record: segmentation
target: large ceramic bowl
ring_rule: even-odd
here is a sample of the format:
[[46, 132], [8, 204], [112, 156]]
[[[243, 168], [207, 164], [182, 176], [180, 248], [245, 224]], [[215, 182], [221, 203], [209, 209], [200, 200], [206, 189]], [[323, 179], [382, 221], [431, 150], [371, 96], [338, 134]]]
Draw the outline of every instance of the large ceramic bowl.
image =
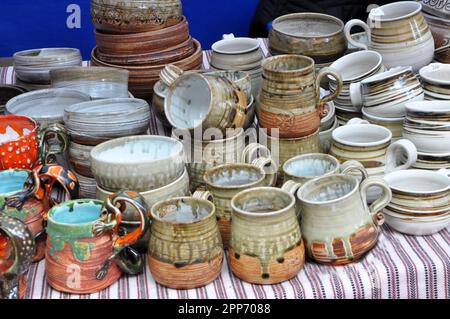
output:
[[64, 110], [68, 106], [91, 100], [90, 96], [76, 90], [68, 89], [47, 89], [30, 92], [20, 95], [8, 101], [6, 105], [6, 112], [9, 114], [13, 114], [31, 117], [40, 124], [63, 123]]
[[68, 88], [80, 91], [88, 95], [93, 99], [118, 98], [124, 98], [128, 97], [128, 84], [129, 72], [126, 70], [102, 67], [71, 67], [73, 68], [68, 68], [50, 71], [51, 78], [53, 87], [58, 88]]
[[269, 47], [272, 54], [297, 54], [309, 56], [314, 59], [316, 63], [320, 64], [333, 62], [344, 54], [347, 49], [347, 42], [343, 33], [344, 27], [344, 23], [338, 18], [328, 15], [316, 13], [293, 13], [275, 19], [272, 24], [272, 29], [269, 36]]
[[144, 192], [156, 189], [170, 184], [181, 176], [185, 168], [185, 157], [182, 143], [172, 138], [160, 136], [148, 136], [143, 136], [125, 137], [106, 142], [95, 147], [91, 152], [91, 168], [99, 186], [104, 189], [110, 191], [117, 191], [121, 189], [128, 189], [140, 192]]

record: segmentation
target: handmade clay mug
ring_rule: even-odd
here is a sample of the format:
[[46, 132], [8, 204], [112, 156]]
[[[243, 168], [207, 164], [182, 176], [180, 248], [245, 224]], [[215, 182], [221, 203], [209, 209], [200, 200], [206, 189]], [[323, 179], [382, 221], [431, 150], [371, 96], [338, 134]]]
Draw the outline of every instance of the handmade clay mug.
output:
[[43, 259], [45, 254], [45, 238], [44, 219], [47, 212], [50, 207], [57, 203], [72, 199], [78, 198], [78, 183], [76, 178], [72, 172], [57, 165], [39, 166], [32, 171], [15, 169], [0, 171], [0, 214], [16, 218], [23, 222], [29, 229], [36, 244], [36, 251], [33, 261], [37, 262]]
[[[35, 121], [28, 117], [15, 115], [5, 115], [0, 117], [0, 170], [4, 170], [13, 168], [24, 169], [31, 169], [40, 163], [46, 164], [54, 160], [54, 156], [58, 154], [64, 154], [69, 144], [69, 140], [64, 128], [58, 124], [53, 124], [46, 127], [40, 128]], [[50, 142], [51, 136], [56, 136], [59, 143], [55, 144]]]
[[224, 252], [219, 230], [216, 219], [214, 204], [206, 199], [211, 199], [210, 192], [196, 192], [193, 197], [179, 197], [156, 203], [151, 210], [152, 223], [148, 254], [148, 261], [150, 270], [156, 282], [164, 286], [177, 289], [189, 289], [201, 287], [215, 280], [221, 272], [224, 256]]
[[[308, 256], [318, 262], [339, 265], [347, 264], [359, 259], [376, 244], [379, 232], [379, 226], [384, 222], [384, 216], [381, 210], [388, 205], [392, 197], [391, 189], [383, 180], [376, 178], [368, 178], [365, 174], [361, 183], [355, 176], [341, 174], [335, 174], [314, 179], [304, 184], [297, 192], [297, 196], [300, 201], [302, 213], [301, 229]], [[367, 192], [370, 187], [382, 188], [382, 195], [369, 207], [367, 203]]]
[[[400, 1], [385, 5], [372, 9], [369, 15], [367, 24], [360, 20], [356, 19], [351, 20], [346, 24], [344, 29], [345, 35], [349, 43], [355, 47], [363, 49], [369, 49], [379, 52], [383, 57], [383, 63], [389, 68], [399, 66], [412, 66], [415, 72], [432, 61], [435, 47], [433, 37], [429, 28], [421, 12], [422, 7], [420, 3], [413, 1]], [[369, 45], [358, 42], [352, 38], [350, 31], [355, 26], [359, 26], [363, 28], [367, 34], [369, 41]]]
[[35, 253], [35, 243], [33, 240], [33, 236], [26, 225], [19, 220], [15, 218], [0, 214], [0, 299], [15, 299], [24, 298], [26, 287], [26, 280], [25, 276], [33, 260]]
[[250, 188], [264, 186], [274, 186], [277, 179], [277, 167], [272, 159], [261, 157], [252, 161], [252, 164], [242, 163], [226, 164], [217, 166], [206, 171], [203, 178], [207, 189], [213, 196], [216, 209], [216, 213], [218, 224], [225, 249], [228, 248], [231, 232], [231, 222], [232, 216], [231, 200], [237, 193]]
[[234, 196], [231, 201], [232, 211], [232, 220], [231, 237], [229, 251], [229, 264], [234, 274], [244, 281], [256, 284], [276, 284], [290, 279], [298, 274], [304, 264], [305, 252], [296, 211], [296, 201], [293, 194], [297, 188], [287, 190], [271, 187], [257, 187], [240, 192]]
[[[135, 274], [142, 271], [144, 263], [140, 255], [128, 246], [135, 243], [146, 230], [149, 223], [147, 215], [149, 210], [141, 196], [135, 192], [123, 191], [107, 198], [105, 202], [97, 200], [81, 200], [69, 201], [54, 207], [48, 212], [46, 261], [45, 265], [48, 283], [55, 289], [63, 292], [83, 294], [97, 292], [109, 286], [120, 278], [122, 271], [131, 274]], [[127, 204], [135, 208], [140, 218], [140, 226], [132, 232], [120, 237], [119, 230], [123, 213]]]
[[[284, 138], [297, 138], [309, 135], [315, 132], [320, 126], [320, 120], [324, 115], [323, 110], [324, 104], [331, 100], [340, 94], [342, 86], [341, 75], [329, 68], [325, 68], [321, 69], [316, 77], [314, 60], [306, 56], [294, 55], [282, 55], [269, 58], [263, 61], [263, 81], [257, 108], [257, 113], [260, 127], [269, 129], [279, 128], [279, 137]], [[323, 79], [329, 76], [335, 78], [338, 86], [335, 92], [320, 99], [320, 84]]]

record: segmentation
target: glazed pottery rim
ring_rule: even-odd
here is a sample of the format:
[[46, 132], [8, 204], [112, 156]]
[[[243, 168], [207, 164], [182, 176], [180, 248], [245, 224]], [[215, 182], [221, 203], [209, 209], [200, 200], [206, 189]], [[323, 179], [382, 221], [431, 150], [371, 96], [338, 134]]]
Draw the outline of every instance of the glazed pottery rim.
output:
[[[93, 74], [104, 72], [110, 72], [119, 74], [122, 76], [129, 76], [129, 71], [125, 69], [121, 69], [117, 68], [102, 66], [95, 66], [92, 65], [88, 66], [73, 66], [50, 70], [50, 76], [54, 82], [54, 77], [58, 77], [67, 73], [78, 72], [84, 73]], [[78, 80], [81, 78], [72, 78], [70, 80]], [[86, 72], [80, 72], [84, 70]], [[72, 76], [74, 74], [69, 74]]]
[[[303, 154], [295, 156], [289, 159], [283, 164], [282, 169], [282, 170], [286, 175], [297, 178], [304, 178], [313, 179], [318, 177], [331, 175], [335, 173], [337, 171], [339, 171], [340, 163], [338, 159], [331, 155], [322, 153], [310, 153], [306, 154]], [[320, 157], [321, 159], [325, 159], [329, 161], [329, 163], [333, 162], [334, 165], [335, 163], [335, 169], [320, 175], [310, 176], [301, 176], [293, 174], [287, 170], [287, 166], [292, 163], [301, 161], [305, 159], [313, 158], [317, 158]]]
[[[67, 114], [85, 114], [87, 113], [91, 116], [96, 116], [111, 115], [117, 113], [106, 110], [91, 112], [87, 112], [83, 110], [80, 110], [80, 107], [84, 107], [87, 109], [92, 106], [107, 105], [115, 104], [120, 103], [129, 104], [127, 109], [118, 112], [118, 113], [128, 113], [132, 111], [137, 111], [141, 109], [145, 109], [148, 104], [144, 99], [135, 98], [125, 97], [127, 98], [109, 98], [105, 99], [91, 100], [84, 102], [74, 104], [66, 107], [64, 111]], [[134, 110], [130, 108], [130, 104], [134, 105]]]
[[[382, 55], [376, 51], [372, 50], [364, 50], [360, 51], [357, 51], [343, 56], [337, 60], [333, 62], [330, 66], [330, 68], [333, 68], [339, 72], [339, 68], [336, 68], [336, 65], [340, 60], [341, 62], [347, 59], [351, 59], [351, 58], [356, 56], [371, 55], [377, 56], [379, 59], [376, 65], [369, 70], [362, 74], [348, 78], [342, 78], [343, 82], [352, 82], [367, 76], [376, 70], [382, 65], [383, 61]], [[334, 80], [330, 75], [326, 76], [331, 80], [334, 81]]]
[[420, 77], [427, 82], [432, 83], [430, 84], [445, 85], [450, 85], [450, 79], [446, 80], [442, 80], [435, 78], [432, 77], [432, 73], [437, 70], [433, 70], [433, 68], [437, 67], [441, 69], [442, 71], [446, 72], [450, 72], [450, 65], [443, 63], [432, 63], [428, 65], [423, 67], [419, 70]]
[[[357, 192], [360, 186], [360, 183], [356, 177], [346, 174], [335, 174], [331, 175], [323, 176], [306, 182], [298, 189], [297, 194], [298, 199], [302, 202], [313, 205], [326, 205], [335, 203], [346, 199], [352, 196], [356, 192]], [[353, 188], [346, 194], [340, 197], [331, 200], [323, 201], [318, 201], [308, 200], [304, 198], [305, 193], [308, 189], [311, 184], [321, 182], [325, 180], [336, 178], [336, 177], [341, 178], [350, 182], [354, 183]]]
[[410, 12], [407, 14], [393, 18], [383, 19], [381, 15], [381, 17], [374, 16], [373, 11], [369, 13], [369, 19], [370, 19], [374, 21], [386, 22], [390, 22], [402, 20], [413, 16], [422, 11], [422, 4], [418, 2], [414, 1], [396, 1], [398, 2], [394, 2], [386, 4], [376, 8], [376, 9], [373, 10], [382, 10], [386, 8], [401, 6], [409, 5], [411, 6], [415, 6], [414, 10]]
[[405, 118], [404, 117], [394, 118], [385, 118], [377, 116], [367, 113], [364, 107], [363, 107], [361, 111], [364, 117], [365, 117], [369, 120], [371, 120], [381, 122], [392, 123], [403, 122]]
[[[285, 213], [296, 205], [296, 200], [294, 195], [287, 191], [279, 188], [273, 187], [256, 187], [250, 189], [244, 190], [235, 195], [231, 200], [231, 206], [233, 211], [245, 216], [256, 217], [268, 217], [277, 216]], [[245, 194], [255, 192], [259, 192], [257, 191], [262, 191], [266, 192], [268, 191], [281, 193], [285, 195], [290, 197], [291, 202], [283, 208], [276, 211], [264, 212], [252, 212], [246, 211], [236, 206], [235, 202], [240, 196], [244, 196]]]
[[412, 67], [410, 66], [405, 66], [407, 67], [401, 66], [397, 66], [399, 67], [394, 67], [381, 73], [373, 75], [363, 80], [359, 83], [364, 84], [371, 84], [375, 82], [385, 81], [385, 80], [400, 76], [401, 74], [409, 72], [413, 72]]
[[[15, 173], [20, 173], [24, 172], [28, 174], [27, 175], [24, 180], [24, 182], [26, 181], [28, 177], [32, 172], [31, 170], [23, 169], [9, 169], [1, 171], [0, 172], [0, 176], [3, 180], [3, 174], [8, 174], [9, 172], [12, 176]], [[23, 190], [24, 184], [21, 189], [19, 189], [5, 193], [0, 193], [0, 198], [2, 198], [10, 196], [19, 192], [22, 190]]]
[[[99, 164], [107, 164], [117, 166], [126, 167], [133, 164], [147, 164], [151, 163], [164, 162], [171, 159], [184, 155], [184, 147], [182, 143], [173, 138], [165, 136], [155, 135], [137, 135], [135, 136], [128, 136], [114, 139], [101, 143], [97, 145], [91, 150], [90, 154], [90, 158], [95, 161]], [[116, 147], [124, 146], [127, 144], [134, 144], [147, 141], [152, 142], [157, 141], [157, 140], [173, 144], [175, 147], [171, 154], [166, 157], [157, 159], [143, 161], [139, 156], [133, 160], [128, 160], [124, 162], [114, 162], [114, 160], [106, 160], [100, 158], [101, 153], [109, 150]]]
[[[407, 112], [417, 112], [421, 114], [426, 113], [441, 113], [450, 114], [450, 101], [438, 100], [427, 101], [423, 100], [425, 101], [414, 101], [405, 103], [405, 107]], [[426, 109], [425, 107], [424, 109], [423, 105], [427, 105]]]
[[[396, 171], [389, 173], [384, 176], [384, 180], [393, 191], [402, 192], [400, 193], [417, 194], [430, 195], [445, 192], [450, 190], [450, 178], [435, 171], [426, 170], [420, 169], [410, 169], [404, 170]], [[392, 185], [393, 181], [390, 179], [398, 179], [405, 178], [405, 176], [410, 179], [416, 179], [419, 177], [414, 175], [421, 175], [419, 174], [427, 175], [436, 179], [439, 179], [443, 181], [446, 180], [448, 185], [445, 188], [427, 191], [413, 191], [409, 189], [405, 189], [398, 187]]]
[[[151, 207], [150, 212], [151, 217], [156, 220], [160, 222], [165, 224], [176, 225], [194, 225], [202, 222], [216, 215], [216, 208], [214, 204], [210, 201], [205, 199], [196, 198], [188, 196], [179, 196], [175, 197], [169, 199], [161, 200], [157, 202]], [[157, 208], [163, 207], [172, 202], [177, 202], [184, 200], [188, 200], [192, 203], [193, 202], [206, 204], [210, 209], [207, 215], [204, 216], [200, 219], [188, 221], [169, 221], [159, 216], [156, 212]]]
[[[338, 35], [343, 32], [345, 26], [344, 22], [340, 19], [334, 16], [326, 14], [313, 12], [300, 12], [296, 13], [292, 13], [281, 16], [277, 18], [272, 22], [272, 26], [273, 30], [281, 34], [296, 38], [315, 39], [325, 38], [333, 36]], [[300, 17], [300, 18], [307, 17], [319, 17], [323, 20], [329, 19], [328, 21], [332, 20], [334, 22], [339, 26], [339, 30], [331, 33], [316, 36], [312, 35], [298, 35], [287, 32], [280, 31], [279, 29], [276, 29], [277, 24], [284, 21], [284, 20], [288, 20], [293, 18], [297, 18]]]
[[[388, 129], [382, 126], [374, 124], [353, 124], [351, 125], [344, 125], [335, 129], [332, 133], [333, 140], [343, 145], [359, 147], [368, 147], [380, 145], [387, 143], [392, 140], [392, 132]], [[342, 131], [347, 130], [351, 130], [351, 128], [355, 128], [358, 127], [371, 127], [380, 131], [384, 131], [388, 136], [384, 138], [377, 141], [369, 142], [354, 142], [347, 140], [343, 139], [337, 135]]]
[[38, 125], [36, 121], [33, 119], [29, 117], [20, 115], [11, 114], [7, 114], [0, 117], [0, 120], [7, 120], [9, 116], [9, 118], [19, 118], [26, 121], [31, 122], [32, 125], [33, 123], [34, 128], [27, 134], [20, 136], [17, 138], [13, 140], [8, 141], [0, 142], [0, 147], [6, 145], [10, 143], [19, 141], [32, 135], [33, 134], [37, 134], [38, 129]]
[[[239, 55], [252, 52], [257, 50], [260, 49], [260, 44], [258, 40], [253, 38], [243, 37], [234, 37], [232, 38], [219, 40], [212, 44], [211, 49], [214, 52], [221, 54], [230, 55], [230, 56], [235, 55]], [[248, 49], [237, 51], [236, 52], [224, 51], [223, 49], [217, 48], [218, 46], [225, 45], [233, 41], [238, 41], [245, 42], [249, 44], [249, 47], [251, 42], [253, 46], [248, 48]]]
[[[314, 67], [316, 62], [311, 58], [307, 56], [295, 54], [283, 54], [269, 57], [263, 60], [262, 64], [263, 72], [272, 72], [284, 74], [293, 74], [301, 72], [305, 72]], [[294, 59], [298, 61], [303, 60], [301, 61], [306, 61], [310, 62], [309, 65], [303, 67], [298, 69], [283, 70], [282, 71], [269, 65], [283, 59], [287, 59], [291, 60]]]
[[[99, 216], [96, 220], [82, 223], [67, 223], [59, 221], [57, 221], [53, 218], [52, 218], [54, 213], [59, 209], [64, 209], [62, 208], [66, 207], [71, 204], [87, 204], [92, 203], [96, 205], [100, 204], [102, 208], [105, 202], [97, 199], [76, 199], [74, 200], [70, 200], [59, 204], [52, 207], [48, 212], [48, 222], [50, 222], [55, 225], [67, 227], [76, 227], [87, 226], [91, 225], [95, 222], [100, 218], [100, 213]], [[101, 214], [101, 210], [100, 208], [100, 212]]]
[[[251, 187], [260, 183], [265, 180], [265, 174], [264, 170], [254, 165], [245, 163], [227, 163], [229, 164], [224, 164], [213, 167], [205, 171], [203, 178], [204, 182], [209, 186], [218, 189], [234, 190], [244, 188]], [[259, 170], [262, 175], [258, 180], [244, 184], [240, 185], [220, 185], [215, 183], [211, 180], [210, 175], [211, 175], [218, 171], [223, 171], [229, 167], [233, 167], [246, 168], [250, 169]]]
[[[25, 54], [35, 52], [37, 51], [50, 50], [64, 51], [68, 51], [68, 53], [63, 55], [64, 56], [77, 55], [81, 55], [81, 53], [79, 49], [71, 47], [51, 47], [47, 48], [40, 48], [30, 49], [19, 51], [14, 53], [13, 58], [18, 57], [23, 58], [21, 57], [32, 58], [30, 59], [36, 58], [40, 58], [37, 56], [31, 56]], [[53, 56], [47, 56], [47, 58], [54, 58], [62, 56], [60, 55], [57, 55]]]

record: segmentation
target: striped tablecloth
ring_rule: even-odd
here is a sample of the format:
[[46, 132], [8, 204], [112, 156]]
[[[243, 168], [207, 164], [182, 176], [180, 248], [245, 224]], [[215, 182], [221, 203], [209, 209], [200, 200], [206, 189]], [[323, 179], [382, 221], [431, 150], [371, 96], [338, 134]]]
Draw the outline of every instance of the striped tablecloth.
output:
[[[27, 298], [63, 298], [140, 299], [153, 298], [187, 299], [208, 298], [216, 299], [315, 298], [450, 298], [450, 227], [432, 236], [415, 237], [400, 234], [392, 230], [387, 226], [383, 226], [377, 246], [360, 262], [345, 266], [335, 267], [317, 264], [309, 260], [296, 278], [278, 285], [267, 286], [251, 285], [240, 280], [233, 275], [227, 263], [225, 261], [220, 277], [213, 283], [203, 288], [188, 290], [178, 290], [168, 289], [157, 284], [152, 277], [148, 268], [139, 276], [125, 276], [112, 286], [96, 294], [80, 296], [60, 293], [50, 288], [46, 282], [44, 262], [33, 265], [29, 272]], [[14, 69], [10, 68], [0, 68], [0, 83], [11, 84], [15, 82]], [[169, 135], [153, 116], [149, 130], [153, 134]], [[209, 68], [209, 52], [204, 53], [204, 67]], [[260, 39], [264, 53], [267, 53], [267, 42]]]

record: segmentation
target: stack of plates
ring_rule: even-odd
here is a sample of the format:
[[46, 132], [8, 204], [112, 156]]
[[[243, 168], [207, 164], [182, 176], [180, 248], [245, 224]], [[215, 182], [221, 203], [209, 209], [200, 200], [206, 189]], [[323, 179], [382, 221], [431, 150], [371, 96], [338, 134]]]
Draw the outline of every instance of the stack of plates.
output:
[[437, 63], [433, 63], [423, 68], [420, 71], [421, 80], [425, 95], [425, 100], [450, 100], [450, 65], [446, 64]]
[[384, 178], [391, 189], [393, 194], [391, 202], [384, 210], [385, 219], [387, 224], [394, 229], [405, 234], [416, 235], [430, 235], [440, 231], [450, 225], [450, 179], [446, 176], [445, 172], [435, 172], [423, 170], [403, 170], [388, 174]]
[[15, 70], [17, 78], [23, 82], [38, 85], [48, 85], [51, 81], [49, 72], [52, 70], [70, 67], [73, 66], [81, 66], [82, 62], [82, 57], [80, 52], [78, 49], [68, 48], [45, 48], [43, 49], [37, 49], [22, 51], [15, 53], [13, 57]]

